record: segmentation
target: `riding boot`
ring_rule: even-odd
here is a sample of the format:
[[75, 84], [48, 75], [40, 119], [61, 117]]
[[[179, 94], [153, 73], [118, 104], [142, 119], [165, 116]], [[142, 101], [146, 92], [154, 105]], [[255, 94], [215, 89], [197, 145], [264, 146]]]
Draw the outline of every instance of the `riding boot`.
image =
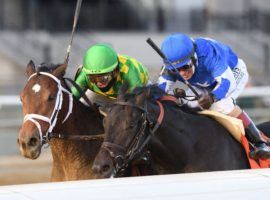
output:
[[254, 147], [254, 150], [250, 152], [250, 157], [254, 159], [260, 158], [262, 159], [266, 159], [270, 158], [270, 147], [268, 147], [265, 140], [263, 139], [261, 131], [259, 130], [258, 129], [254, 123], [250, 118], [245, 111], [242, 111], [240, 115], [237, 116], [237, 118], [242, 120], [244, 127], [246, 130], [246, 135], [250, 142], [253, 143]]

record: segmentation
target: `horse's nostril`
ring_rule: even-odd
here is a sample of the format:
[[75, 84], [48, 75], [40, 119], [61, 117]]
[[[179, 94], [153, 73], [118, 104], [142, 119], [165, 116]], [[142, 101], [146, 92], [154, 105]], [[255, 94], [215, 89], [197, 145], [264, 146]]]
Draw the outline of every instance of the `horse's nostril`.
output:
[[100, 169], [99, 165], [94, 164], [92, 168], [93, 172], [96, 173], [100, 173]]
[[102, 168], [102, 172], [107, 172], [110, 168], [110, 166], [108, 165], [104, 165]]
[[19, 138], [17, 138], [17, 143], [19, 146], [20, 143]]
[[38, 142], [37, 138], [31, 138], [27, 144], [29, 146], [35, 146], [39, 143]]

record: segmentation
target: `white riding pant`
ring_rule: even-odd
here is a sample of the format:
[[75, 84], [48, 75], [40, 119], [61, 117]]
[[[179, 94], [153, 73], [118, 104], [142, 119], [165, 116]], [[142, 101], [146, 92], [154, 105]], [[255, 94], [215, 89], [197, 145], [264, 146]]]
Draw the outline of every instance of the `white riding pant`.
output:
[[[235, 101], [242, 92], [244, 89], [248, 81], [249, 76], [248, 74], [246, 65], [242, 59], [238, 59], [238, 61], [237, 65], [233, 70], [234, 77], [235, 81], [235, 84], [231, 84], [229, 91], [226, 96], [222, 99], [212, 104], [212, 105], [209, 109], [209, 110], [213, 110], [227, 115], [233, 111], [235, 106]], [[184, 103], [186, 103], [191, 107], [197, 107], [199, 106], [198, 101], [190, 101], [188, 102], [184, 101]], [[207, 92], [206, 89], [200, 88], [199, 88], [195, 86], [194, 89], [199, 93], [197, 94], [202, 94]], [[193, 92], [189, 89], [186, 92], [187, 95], [192, 95], [194, 96]]]

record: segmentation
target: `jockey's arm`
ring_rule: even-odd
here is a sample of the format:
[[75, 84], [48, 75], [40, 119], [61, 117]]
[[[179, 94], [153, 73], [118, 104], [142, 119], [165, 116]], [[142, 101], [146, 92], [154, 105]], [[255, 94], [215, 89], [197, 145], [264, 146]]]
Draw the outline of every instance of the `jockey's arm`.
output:
[[130, 92], [137, 87], [141, 87], [146, 85], [148, 83], [149, 75], [148, 77], [148, 72], [146, 71], [143, 73], [139, 73], [141, 72], [137, 69], [133, 70], [129, 70], [127, 75], [128, 76], [124, 77], [125, 81], [127, 81], [129, 85], [129, 87], [128, 91], [130, 91]]
[[130, 92], [137, 87], [139, 87], [144, 86], [143, 82], [142, 82], [138, 76], [139, 75], [134, 75], [136, 76], [128, 76], [128, 80], [125, 81], [127, 81], [129, 86], [128, 91]]
[[230, 67], [226, 67], [226, 70], [222, 73], [219, 75], [214, 74], [216, 73], [212, 73], [213, 76], [217, 83], [215, 87], [212, 91], [211, 93], [212, 93], [216, 101], [218, 101], [224, 98], [229, 95], [229, 94], [232, 90], [232, 89], [236, 87], [235, 79], [232, 71]]
[[[75, 81], [79, 86], [82, 90], [84, 93], [87, 89], [87, 78], [85, 74], [83, 74], [85, 73], [81, 71], [75, 78]], [[81, 96], [78, 90], [73, 86], [71, 89], [72, 94], [73, 94], [78, 100]]]
[[164, 91], [165, 92], [169, 94], [173, 94], [173, 87], [176, 81], [177, 81], [176, 77], [171, 74], [169, 70], [165, 69], [161, 75], [159, 77], [157, 83], [158, 83], [158, 87]]

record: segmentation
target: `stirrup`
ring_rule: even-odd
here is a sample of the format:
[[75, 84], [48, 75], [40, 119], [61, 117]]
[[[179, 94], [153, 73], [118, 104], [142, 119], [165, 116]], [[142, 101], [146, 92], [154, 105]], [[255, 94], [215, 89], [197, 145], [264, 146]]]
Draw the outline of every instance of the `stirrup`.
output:
[[265, 160], [270, 158], [270, 149], [265, 143], [261, 143], [263, 144], [260, 144], [260, 146], [254, 146], [254, 150], [250, 152], [249, 156], [253, 159], [261, 159]]

